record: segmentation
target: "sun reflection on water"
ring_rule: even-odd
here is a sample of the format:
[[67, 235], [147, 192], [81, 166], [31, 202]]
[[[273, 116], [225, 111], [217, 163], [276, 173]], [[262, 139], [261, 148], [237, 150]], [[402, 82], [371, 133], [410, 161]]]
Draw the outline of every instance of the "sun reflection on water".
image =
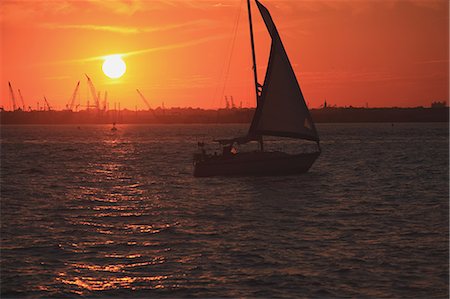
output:
[[114, 272], [123, 272], [127, 269], [130, 269], [140, 267], [148, 266], [150, 265], [161, 264], [165, 262], [165, 257], [159, 256], [160, 257], [156, 257], [151, 261], [145, 262], [133, 263], [129, 264], [129, 263], [116, 264], [106, 265], [104, 266], [91, 264], [81, 263], [76, 263], [69, 265], [75, 269], [85, 269], [93, 271]]
[[101, 143], [101, 153], [94, 161], [86, 163], [86, 167], [80, 170], [80, 185], [67, 195], [71, 200], [70, 210], [78, 217], [67, 216], [66, 221], [76, 228], [71, 242], [61, 244], [61, 248], [75, 255], [65, 265], [64, 270], [60, 271], [56, 280], [67, 287], [70, 293], [88, 297], [98, 291], [111, 291], [125, 289], [137, 290], [150, 289], [162, 289], [175, 286], [169, 284], [167, 280], [173, 273], [161, 271], [162, 267], [166, 267], [168, 253], [172, 248], [160, 242], [161, 234], [173, 233], [173, 228], [180, 224], [176, 222], [168, 221], [162, 208], [161, 197], [157, 194], [149, 195], [149, 183], [147, 177], [137, 176], [135, 170], [137, 166], [132, 163], [136, 149], [134, 144], [128, 141], [124, 134], [107, 136]]
[[163, 282], [168, 279], [168, 276], [152, 276], [130, 277], [132, 276], [118, 277], [100, 278], [85, 276], [76, 276], [71, 278], [67, 278], [61, 273], [57, 280], [65, 284], [75, 286], [81, 290], [77, 292], [81, 295], [84, 294], [83, 290], [88, 291], [102, 291], [116, 289], [130, 289], [134, 290], [139, 289], [159, 289], [164, 288]]

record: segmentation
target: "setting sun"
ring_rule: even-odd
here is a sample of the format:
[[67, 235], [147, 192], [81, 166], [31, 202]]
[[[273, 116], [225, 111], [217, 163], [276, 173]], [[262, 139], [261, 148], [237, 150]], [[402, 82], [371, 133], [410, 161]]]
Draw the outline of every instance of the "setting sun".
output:
[[[10, 81], [15, 94], [20, 87], [24, 101], [17, 95], [15, 105], [23, 110], [37, 109], [37, 99], [45, 95], [53, 109], [65, 109], [79, 79], [81, 91], [86, 80], [81, 74], [88, 74], [95, 83], [95, 88], [103, 92], [108, 91], [110, 105], [120, 101], [122, 108], [148, 110], [147, 106], [134, 89], [139, 88], [145, 96], [153, 98], [152, 108], [165, 103], [165, 107], [185, 107], [217, 109], [226, 107], [225, 95], [230, 102], [231, 95], [237, 107], [252, 108], [256, 106], [253, 77], [250, 36], [246, 0], [208, 1], [201, 0], [181, 1], [170, 0], [132, 1], [115, 0], [103, 1], [81, 0], [49, 1], [45, 0], [35, 1], [2, 0], [0, 4], [1, 47], [0, 106], [8, 110], [14, 110], [13, 99], [8, 85]], [[449, 82], [448, 23], [449, 0], [364, 1], [344, 0], [337, 1], [259, 0], [269, 9], [282, 37], [284, 46], [310, 108], [321, 108], [326, 100], [328, 105], [339, 107], [409, 107], [430, 106], [432, 102], [448, 101]], [[258, 79], [262, 85], [270, 51], [270, 38], [255, 2], [252, 0], [254, 33]], [[73, 108], [80, 103], [79, 109], [87, 105], [86, 95], [77, 95]]]
[[106, 57], [102, 67], [104, 74], [110, 78], [114, 79], [119, 78], [125, 73], [126, 69], [126, 65], [125, 63], [122, 59], [120, 55], [111, 55]]

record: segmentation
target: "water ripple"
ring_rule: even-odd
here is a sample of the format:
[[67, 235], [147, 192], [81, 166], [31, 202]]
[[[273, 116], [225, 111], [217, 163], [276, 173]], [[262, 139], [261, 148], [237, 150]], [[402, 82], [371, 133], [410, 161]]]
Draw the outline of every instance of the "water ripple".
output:
[[[121, 126], [118, 132], [111, 134], [109, 126], [86, 126], [81, 131], [71, 126], [2, 127], [1, 176], [1, 295], [5, 297], [47, 298], [52, 297], [272, 297], [289, 298], [358, 297], [393, 298], [448, 298], [448, 178], [448, 124], [348, 124], [347, 124], [322, 125], [318, 127], [323, 142], [323, 153], [309, 173], [300, 176], [278, 177], [211, 178], [197, 179], [192, 177], [192, 152], [201, 138], [237, 136], [246, 132], [246, 127], [239, 125], [199, 126]], [[273, 147], [291, 150], [300, 147], [294, 141], [273, 141]]]

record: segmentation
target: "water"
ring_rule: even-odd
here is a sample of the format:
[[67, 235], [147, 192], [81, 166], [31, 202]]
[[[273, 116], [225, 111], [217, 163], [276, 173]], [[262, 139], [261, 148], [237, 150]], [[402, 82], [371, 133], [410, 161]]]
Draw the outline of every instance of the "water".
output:
[[[109, 126], [2, 126], [1, 131], [1, 291], [2, 297], [248, 297], [270, 297], [291, 298], [314, 297], [448, 298], [449, 183], [448, 124], [321, 124], [318, 128], [322, 141], [323, 152], [308, 174], [286, 177], [192, 178], [192, 153], [199, 141], [245, 133], [246, 125], [167, 125], [137, 126], [119, 125], [119, 131], [111, 132]], [[292, 143], [280, 144], [288, 148]]]

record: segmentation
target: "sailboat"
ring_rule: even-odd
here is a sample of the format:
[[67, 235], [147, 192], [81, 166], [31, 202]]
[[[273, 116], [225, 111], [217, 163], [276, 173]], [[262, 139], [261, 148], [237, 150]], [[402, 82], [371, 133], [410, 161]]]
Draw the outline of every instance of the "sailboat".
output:
[[[318, 133], [310, 114], [301, 90], [277, 29], [267, 8], [257, 0], [255, 1], [271, 38], [271, 46], [269, 59], [263, 85], [259, 84], [257, 74], [255, 48], [250, 0], [247, 0], [253, 65], [253, 71], [257, 102], [257, 106], [248, 132], [246, 136], [228, 139], [217, 140], [223, 147], [223, 153], [219, 155], [206, 153], [203, 142], [199, 142], [200, 153], [194, 154], [194, 176], [199, 177], [249, 175], [283, 175], [298, 174], [307, 172], [321, 153], [320, 143]], [[264, 151], [263, 136], [285, 137], [311, 141], [317, 143], [316, 151], [292, 154], [279, 151]], [[233, 144], [244, 144], [253, 141], [259, 142], [259, 150], [251, 152], [243, 152], [235, 153]]]

